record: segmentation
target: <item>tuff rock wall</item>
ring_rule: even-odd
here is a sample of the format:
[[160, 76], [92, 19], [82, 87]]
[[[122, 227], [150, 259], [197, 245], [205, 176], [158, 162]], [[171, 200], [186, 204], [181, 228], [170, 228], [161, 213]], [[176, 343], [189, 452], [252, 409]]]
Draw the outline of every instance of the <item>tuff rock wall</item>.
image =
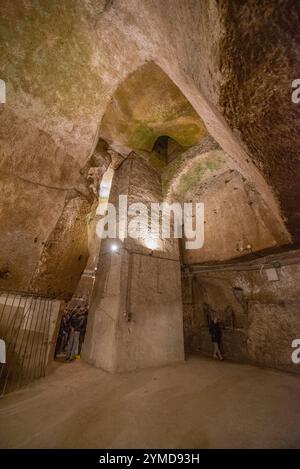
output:
[[299, 3], [291, 0], [238, 2], [209, 0], [199, 1], [150, 0], [146, 2], [139, 0], [105, 0], [45, 1], [3, 0], [0, 6], [0, 77], [7, 83], [7, 102], [0, 107], [1, 197], [0, 270], [0, 284], [2, 288], [34, 289], [68, 297], [74, 289], [87, 260], [86, 220], [93, 211], [94, 200], [91, 196], [87, 174], [100, 132], [101, 120], [115, 92], [123, 81], [147, 62], [154, 62], [177, 85], [203, 121], [207, 130], [255, 185], [277, 217], [284, 216], [293, 241], [299, 240], [297, 197], [299, 193], [298, 148], [298, 127], [300, 107], [290, 101], [291, 81], [297, 77], [299, 66]]
[[[271, 258], [262, 258], [258, 261], [245, 262], [240, 265], [232, 265], [230, 270], [223, 269], [199, 272], [193, 276], [183, 276], [183, 300], [185, 347], [186, 351], [198, 351], [206, 355], [212, 355], [212, 344], [208, 329], [208, 317], [217, 315], [222, 327], [222, 349], [225, 359], [248, 362], [263, 366], [299, 373], [300, 369], [299, 364], [292, 363], [292, 340], [300, 338], [300, 319], [299, 310], [300, 302], [299, 279], [300, 275], [299, 260], [295, 264], [293, 259], [298, 253], [286, 256], [286, 266], [283, 260], [284, 255]], [[277, 275], [277, 280], [269, 280], [267, 270], [272, 267], [275, 260], [280, 267], [275, 268]]]

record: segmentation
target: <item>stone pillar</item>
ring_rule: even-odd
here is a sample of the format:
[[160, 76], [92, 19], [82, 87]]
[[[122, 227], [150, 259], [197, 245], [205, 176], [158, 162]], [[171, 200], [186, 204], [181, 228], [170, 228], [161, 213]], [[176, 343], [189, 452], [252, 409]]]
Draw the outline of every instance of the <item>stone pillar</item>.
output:
[[[112, 240], [104, 240], [101, 245], [97, 275], [90, 308], [87, 332], [83, 349], [83, 359], [96, 366], [112, 372], [130, 370], [151, 366], [159, 366], [184, 360], [183, 324], [180, 269], [178, 240], [167, 240], [159, 239], [156, 246], [150, 245], [141, 240], [126, 238], [122, 241], [116, 240], [118, 248], [116, 252], [111, 251]], [[110, 194], [110, 202], [117, 206], [120, 193], [128, 196], [128, 204], [142, 202], [149, 206], [151, 202], [160, 202], [162, 198], [160, 174], [139, 156], [132, 153], [115, 173]]]

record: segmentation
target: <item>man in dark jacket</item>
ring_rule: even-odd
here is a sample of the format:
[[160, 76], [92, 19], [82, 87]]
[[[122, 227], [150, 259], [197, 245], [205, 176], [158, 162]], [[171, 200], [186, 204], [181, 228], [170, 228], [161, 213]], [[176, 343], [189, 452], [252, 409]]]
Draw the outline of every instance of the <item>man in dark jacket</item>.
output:
[[210, 325], [209, 330], [214, 348], [213, 354], [213, 358], [223, 360], [223, 358], [220, 350], [221, 338], [221, 328], [217, 318], [215, 316], [211, 321]]
[[80, 335], [86, 321], [85, 315], [81, 313], [80, 308], [79, 311], [74, 313], [71, 317], [69, 323], [70, 321], [70, 330], [69, 339], [67, 347], [67, 356], [65, 360], [70, 361], [74, 360], [79, 351], [79, 347]]

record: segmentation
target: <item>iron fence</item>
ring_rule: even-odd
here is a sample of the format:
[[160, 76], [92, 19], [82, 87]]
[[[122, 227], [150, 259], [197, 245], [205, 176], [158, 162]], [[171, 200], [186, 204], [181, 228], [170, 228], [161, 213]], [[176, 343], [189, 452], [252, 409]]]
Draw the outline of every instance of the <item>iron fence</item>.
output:
[[59, 310], [59, 301], [49, 298], [22, 292], [0, 292], [0, 339], [4, 340], [6, 348], [6, 362], [0, 365], [0, 396], [1, 396], [24, 386], [32, 381], [45, 375], [51, 340], [53, 336]]

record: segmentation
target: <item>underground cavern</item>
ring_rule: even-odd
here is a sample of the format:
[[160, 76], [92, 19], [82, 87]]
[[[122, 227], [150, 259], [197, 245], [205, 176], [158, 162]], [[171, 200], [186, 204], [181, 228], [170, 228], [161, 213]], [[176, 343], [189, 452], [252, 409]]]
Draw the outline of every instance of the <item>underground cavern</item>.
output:
[[300, 371], [298, 344], [300, 337], [300, 106], [298, 102], [300, 71], [300, 3], [293, 0], [72, 0], [1, 0], [0, 5], [0, 362], [0, 447], [4, 449], [179, 448], [300, 448]]

